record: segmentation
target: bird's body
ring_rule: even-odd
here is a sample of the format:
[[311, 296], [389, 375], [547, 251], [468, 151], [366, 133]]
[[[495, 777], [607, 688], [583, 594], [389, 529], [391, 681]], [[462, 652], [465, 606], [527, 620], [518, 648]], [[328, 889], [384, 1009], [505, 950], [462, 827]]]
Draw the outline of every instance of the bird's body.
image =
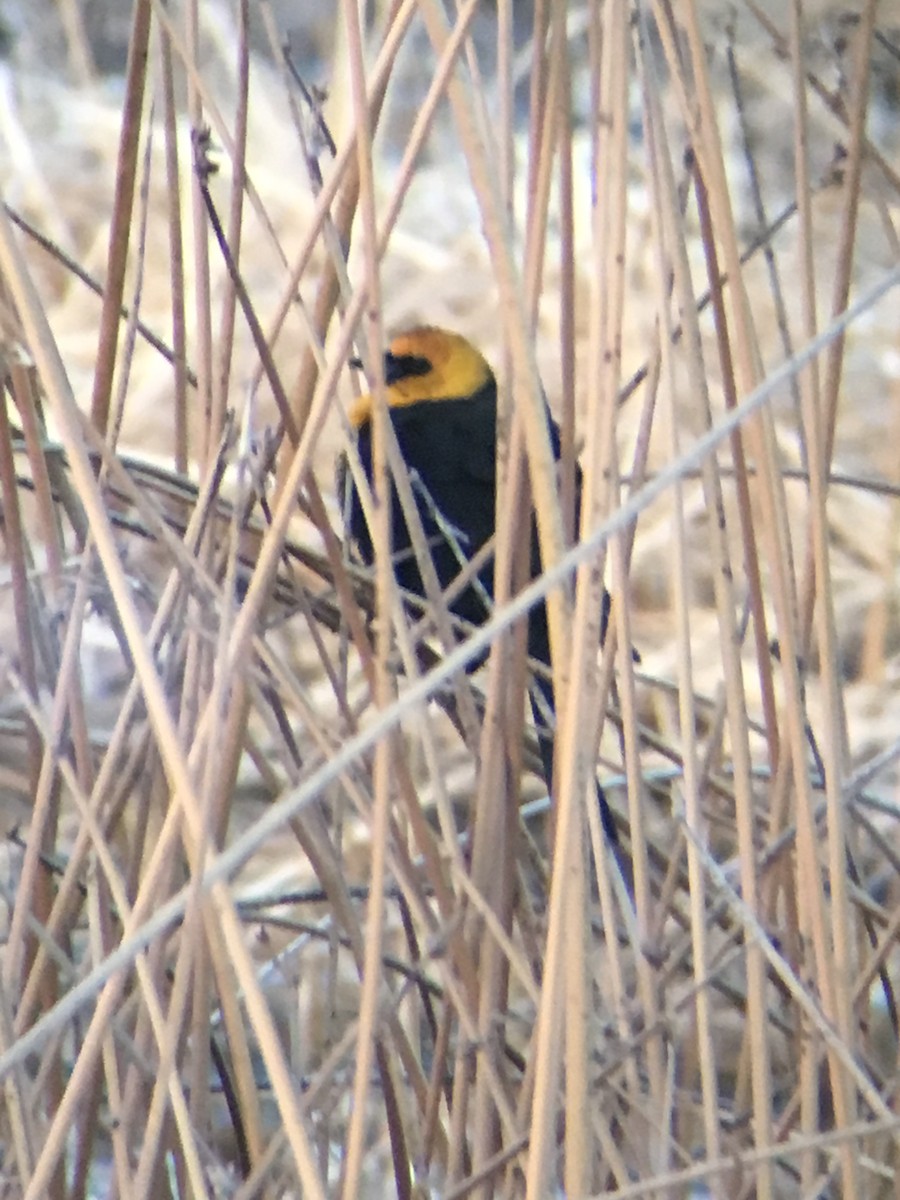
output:
[[[410, 472], [416, 503], [441, 589], [446, 590], [495, 532], [497, 389], [494, 374], [481, 354], [462, 336], [441, 329], [419, 328], [394, 338], [384, 360], [385, 390], [391, 420], [402, 457]], [[392, 548], [398, 585], [413, 594], [426, 594], [397, 492], [392, 485]], [[458, 592], [448, 605], [454, 615], [477, 626], [486, 620], [493, 591], [493, 555], [489, 555], [474, 581]], [[366, 475], [372, 479], [372, 397], [364, 394], [352, 408], [350, 418], [358, 433], [358, 451]], [[528, 614], [528, 652], [532, 658], [551, 666], [546, 606], [539, 602]], [[348, 526], [365, 563], [372, 563], [374, 556], [372, 541], [358, 493], [351, 487]], [[553, 740], [533, 702], [547, 786], [551, 786]], [[536, 521], [531, 517], [530, 575], [535, 578], [542, 568]], [[600, 791], [601, 812], [606, 836], [615, 844], [618, 834], [605, 798]], [[555, 458], [560, 458], [560, 433], [547, 410], [548, 429]], [[552, 682], [542, 678], [537, 681], [550, 710], [554, 710]], [[576, 490], [580, 495], [581, 477], [576, 467]]]

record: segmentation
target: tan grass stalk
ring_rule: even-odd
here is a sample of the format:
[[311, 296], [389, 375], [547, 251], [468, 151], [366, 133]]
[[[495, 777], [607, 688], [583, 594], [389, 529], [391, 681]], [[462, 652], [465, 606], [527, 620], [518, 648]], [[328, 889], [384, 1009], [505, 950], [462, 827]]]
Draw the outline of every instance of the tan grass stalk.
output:
[[[704, 473], [706, 498], [717, 514], [714, 529], [720, 536], [712, 541], [716, 565], [715, 578], [726, 677], [725, 696], [735, 774], [735, 800], [743, 892], [754, 911], [759, 907], [758, 869], [755, 861], [749, 735], [742, 665], [736, 651], [741, 640], [735, 616], [737, 603], [729, 583], [731, 572], [724, 537], [725, 513], [719, 477], [714, 458]], [[753, 1098], [755, 1137], [765, 1143], [772, 1125], [772, 1070], [766, 1023], [766, 989], [761, 957], [750, 947], [747, 957], [747, 1026], [744, 1050], [748, 1057]], [[731, 444], [736, 459], [743, 560], [750, 598], [749, 609], [755, 632], [756, 665], [761, 682], [763, 712], [770, 720], [769, 729], [776, 730], [769, 651], [759, 575], [759, 558], [745, 470], [742, 434], [739, 430]], [[724, 296], [718, 285], [717, 257], [708, 196], [703, 179], [697, 179], [697, 196], [711, 285], [710, 290], [716, 322], [717, 344], [722, 364], [726, 406], [732, 408], [737, 400]], [[769, 744], [769, 761], [778, 762], [778, 732]], [[704, 388], [703, 418], [708, 422], [711, 414]]]
[[[197, 456], [201, 466], [209, 466], [218, 440], [210, 436], [213, 395], [213, 368], [210, 257], [201, 178], [195, 169], [190, 174], [192, 238], [193, 242], [192, 285], [194, 308], [192, 323], [195, 343], [194, 368], [197, 379], [197, 403], [202, 422]], [[199, 137], [205, 128], [205, 112], [215, 115], [215, 110], [204, 95], [197, 67], [199, 44], [199, 17], [197, 0], [192, 0], [184, 8], [184, 41], [175, 36], [171, 25], [166, 29], [168, 14], [163, 6], [156, 1], [154, 8], [156, 18], [169, 37], [171, 49], [178, 53], [186, 71], [187, 89], [187, 107], [193, 138]], [[217, 128], [221, 129], [225, 122], [220, 122]]]
[[[239, 11], [237, 59], [238, 72], [233, 152], [231, 156], [232, 172], [228, 227], [226, 240], [235, 263], [240, 262], [246, 180], [246, 161], [249, 81], [248, 9], [247, 0], [241, 0]], [[223, 432], [228, 405], [228, 394], [234, 348], [233, 343], [237, 301], [233, 284], [230, 280], [223, 297], [216, 347], [217, 355], [213, 383], [213, 414], [210, 433], [211, 441], [219, 442]]]
[[186, 473], [189, 460], [189, 449], [185, 272], [181, 202], [181, 187], [174, 88], [173, 54], [167, 29], [160, 29], [160, 64], [166, 175], [167, 223], [171, 280], [173, 372], [173, 461], [176, 472]]
[[[591, 1188], [594, 1176], [588, 1069], [590, 1059], [589, 998], [585, 935], [573, 939], [572, 930], [587, 929], [586, 884], [580, 847], [582, 823], [581, 804], [595, 805], [595, 781], [582, 747], [592, 721], [598, 624], [604, 593], [602, 552], [598, 562], [583, 563], [575, 578], [575, 605], [568, 687], [560, 704], [559, 793], [545, 956], [545, 984], [537, 1034], [538, 1071], [531, 1129], [531, 1152], [527, 1177], [529, 1194], [536, 1197], [547, 1188], [549, 1163], [547, 1158], [555, 1117], [552, 1108], [556, 1066], [549, 1053], [543, 1065], [548, 1077], [541, 1079], [541, 1051], [549, 1048], [548, 1023], [558, 1021], [547, 980], [562, 988], [565, 997], [564, 1038], [566, 1144], [564, 1186], [574, 1195]], [[589, 312], [587, 419], [581, 511], [576, 517], [576, 528], [591, 529], [609, 508], [609, 484], [607, 473], [614, 439], [617, 394], [620, 381], [626, 224], [627, 128], [626, 114], [628, 30], [626, 5], [613, 3], [603, 12], [599, 96], [592, 145], [596, 187], [603, 179], [604, 201], [594, 212], [591, 304]], [[563, 36], [559, 20], [553, 29], [558, 40]]]
[[[837, 662], [837, 640], [830, 574], [825, 481], [833, 450], [838, 390], [843, 360], [844, 338], [838, 338], [829, 345], [821, 410], [810, 386], [803, 389], [803, 413], [809, 456], [811, 504], [810, 535], [817, 600], [815, 623], [823, 666], [822, 680], [825, 703], [823, 749], [828, 820], [828, 850], [832, 947], [834, 957], [833, 992], [825, 991], [826, 1004], [844, 1044], [852, 1049], [855, 1044], [851, 981], [857, 966], [851, 945], [847, 889], [847, 847], [842, 782], [845, 775], [846, 731]], [[875, 4], [867, 4], [857, 38], [855, 93], [852, 112], [849, 166], [845, 187], [845, 217], [835, 285], [834, 312], [846, 308], [860, 191], [861, 167], [861, 140], [867, 108], [869, 55], [875, 15]], [[836, 1121], [841, 1126], [853, 1125], [859, 1108], [847, 1075], [832, 1067], [830, 1074]], [[847, 1196], [863, 1195], [857, 1157], [852, 1147], [845, 1146], [841, 1155], [843, 1188]], [[802, 593], [803, 600], [813, 595], [812, 570]], [[801, 615], [807, 621], [808, 608]]]
[[[800, 4], [794, 3], [791, 15], [791, 48], [796, 117], [795, 134], [795, 163], [797, 179], [798, 220], [803, 287], [801, 291], [803, 332], [806, 337], [814, 336], [817, 328], [815, 263], [808, 162], [808, 144], [809, 128], [800, 40], [801, 24]], [[822, 559], [823, 537], [826, 533], [821, 492], [821, 471], [828, 468], [829, 456], [825, 456], [819, 412], [822, 401], [818, 365], [814, 360], [799, 379], [803, 399], [813, 498], [817, 508], [812, 513], [814, 552], [819, 568], [827, 571], [827, 560]], [[799, 1084], [801, 1107], [801, 1129], [810, 1134], [818, 1126], [819, 1070], [818, 1056], [807, 1050], [800, 1059]], [[815, 1183], [816, 1157], [808, 1153], [801, 1161], [802, 1180], [807, 1189]], [[829, 604], [829, 594], [826, 579], [820, 577], [820, 604]], [[826, 616], [827, 637], [832, 647], [825, 661], [833, 665], [832, 625]], [[843, 1105], [851, 1098], [844, 1092]], [[832, 774], [832, 792], [837, 782]], [[848, 1029], [845, 1010], [844, 1030]], [[834, 755], [830, 765], [834, 769]]]
[[[515, 638], [495, 642], [489, 664], [484, 733], [481, 744], [481, 775], [475, 810], [472, 878], [504, 929], [510, 929], [514, 918], [517, 806], [524, 682], [524, 632], [520, 627]], [[536, 121], [529, 150], [529, 177], [523, 286], [530, 330], [536, 330], [541, 276], [546, 249], [546, 213], [558, 136], [561, 76], [559, 51], [547, 56], [541, 49], [547, 29], [540, 7], [535, 11], [532, 96], [543, 96], [544, 125]], [[479, 1019], [485, 1051], [479, 1058], [473, 1112], [473, 1173], [477, 1178], [484, 1164], [494, 1160], [499, 1147], [497, 1119], [491, 1105], [484, 1055], [492, 1055], [495, 1070], [503, 1052], [496, 1033], [497, 1015], [508, 1009], [510, 957], [503, 947], [504, 939], [488, 936], [481, 922], [473, 919], [468, 933], [478, 954], [480, 982]], [[522, 428], [510, 406], [511, 397], [505, 389], [498, 410], [498, 428], [512, 428], [506, 454], [498, 448], [498, 493], [494, 583], [494, 602], [501, 608], [513, 588], [521, 584], [521, 565], [527, 557], [528, 528], [521, 518], [524, 489]], [[510, 177], [513, 150], [511, 125], [502, 129], [499, 151], [502, 174], [498, 183], [510, 215], [515, 209]], [[547, 74], [551, 78], [550, 95], [544, 95]], [[504, 741], [494, 735], [495, 727], [504, 729]], [[482, 114], [483, 137], [487, 143], [486, 123]], [[555, 44], [562, 47], [557, 31]]]
[[116, 199], [114, 205], [107, 262], [108, 269], [101, 319], [91, 409], [93, 422], [101, 432], [106, 432], [119, 332], [119, 316], [123, 298], [140, 136], [151, 22], [151, 0], [141, 0], [134, 6], [121, 134], [116, 180]]
[[[24, 1069], [18, 1066], [4, 1078], [3, 1094], [9, 1125], [9, 1134], [13, 1159], [20, 1177], [24, 1179], [30, 1177], [37, 1154], [38, 1130], [31, 1095], [30, 1082]], [[12, 1006], [4, 983], [0, 979], [0, 1053], [4, 1052], [13, 1042]]]
[[[646, 92], [645, 108], [651, 151], [651, 174], [657, 195], [653, 213], [659, 214], [655, 241], [659, 248], [659, 317], [663, 371], [670, 404], [669, 421], [672, 458], [677, 459], [682, 443], [681, 427], [708, 427], [709, 398], [706, 392], [700, 341], [693, 308], [686, 248], [670, 154], [667, 149], [658, 88], [645, 52], [642, 58]], [[685, 820], [701, 842], [707, 838], [700, 805], [704, 787], [699, 768], [689, 614], [689, 569], [683, 490], [679, 484], [675, 489], [674, 587], [677, 634], [679, 642], [679, 708]], [[707, 934], [707, 897], [702, 863], [689, 839], [687, 852], [691, 925], [691, 961], [697, 987], [694, 1037], [696, 1041], [702, 1092], [703, 1122], [706, 1152], [715, 1159], [720, 1153], [717, 1070], [709, 991], [702, 985], [708, 976], [710, 951]], [[668, 276], [667, 263], [661, 258], [668, 248], [673, 270], [676, 300], [684, 314], [684, 360], [695, 410], [677, 403], [677, 385], [670, 337], [665, 336], [669, 322], [667, 297], [662, 293], [662, 281]], [[707, 502], [719, 511], [712, 528], [721, 530], [724, 517], [722, 498], [715, 472], [715, 458], [711, 456], [702, 471]], [[716, 579], [725, 577], [728, 549], [721, 543], [709, 547], [717, 562]], [[734, 598], [727, 593], [719, 610], [728, 616]], [[640, 45], [645, 48], [647, 33], [644, 29]]]
[[[386, 433], [389, 422], [385, 406], [378, 401], [384, 393], [384, 378], [380, 358], [384, 337], [380, 318], [381, 302], [371, 138], [359, 14], [354, 3], [343, 4], [343, 25], [348, 47], [348, 63], [356, 131], [357, 163], [365, 270], [370, 306], [366, 332], [373, 377], [375, 404], [373, 415], [373, 490], [376, 502], [373, 544], [376, 548], [376, 611], [381, 617], [376, 629], [376, 672], [375, 703], [380, 707], [390, 704], [392, 685], [387, 664], [391, 643], [391, 630], [387, 615], [393, 607], [394, 582], [390, 556], [391, 537], [390, 528], [389, 477], [387, 473]], [[371, 877], [360, 1003], [360, 1032], [357, 1042], [351, 1116], [347, 1133], [341, 1195], [350, 1200], [358, 1191], [363, 1152], [370, 1076], [375, 1056], [376, 1021], [381, 993], [381, 951], [384, 928], [384, 895], [386, 846], [392, 764], [396, 749], [393, 737], [382, 739], [375, 748], [371, 861]], [[403, 1167], [397, 1172], [395, 1163], [395, 1178], [399, 1196], [407, 1195], [410, 1182]]]
[[[41, 854], [53, 847], [58, 817], [58, 792], [53, 761], [42, 757], [37, 731], [27, 722], [26, 731], [30, 793], [36, 798], [33, 825], [34, 834], [27, 848], [9, 932], [9, 954], [4, 965], [7, 987], [30, 970], [37, 948], [26, 932], [27, 919], [33, 914], [42, 924], [47, 918], [51, 901], [48, 875], [41, 861]], [[21, 669], [25, 687], [32, 698], [37, 696], [37, 639], [41, 636], [40, 626], [32, 620], [33, 608], [28, 581], [31, 552], [22, 518], [11, 444], [8, 400], [5, 396], [0, 399], [0, 493], [2, 500], [6, 551], [10, 562], [13, 605]], [[50, 976], [41, 996], [43, 1004], [52, 1005], [57, 985]]]

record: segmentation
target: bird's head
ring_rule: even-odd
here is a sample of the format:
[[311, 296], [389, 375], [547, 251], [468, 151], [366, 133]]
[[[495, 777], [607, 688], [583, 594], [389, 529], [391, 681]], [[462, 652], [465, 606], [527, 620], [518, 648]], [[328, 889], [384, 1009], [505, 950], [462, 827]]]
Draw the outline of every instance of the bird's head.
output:
[[[385, 391], [388, 405], [393, 408], [401, 408], [425, 402], [467, 398], [475, 395], [494, 381], [493, 372], [481, 353], [461, 334], [434, 327], [419, 327], [398, 335], [392, 340], [384, 358]], [[360, 395], [350, 408], [349, 419], [354, 428], [361, 428], [370, 420], [374, 402], [371, 393]]]

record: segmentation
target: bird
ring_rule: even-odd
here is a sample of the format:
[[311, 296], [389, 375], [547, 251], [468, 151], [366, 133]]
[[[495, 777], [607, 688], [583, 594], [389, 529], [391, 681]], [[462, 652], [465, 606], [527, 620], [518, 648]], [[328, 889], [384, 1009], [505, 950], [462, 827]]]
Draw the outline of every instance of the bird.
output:
[[[409, 472], [412, 489], [439, 584], [445, 591], [495, 533], [497, 418], [497, 383], [493, 370], [479, 350], [460, 333], [433, 326], [419, 326], [393, 337], [383, 358], [385, 397], [399, 448]], [[405, 591], [424, 598], [425, 588], [396, 488], [391, 482], [392, 555], [397, 583]], [[490, 617], [494, 574], [492, 554], [467, 585], [456, 592], [448, 606], [453, 615], [477, 627]], [[361, 394], [349, 409], [349, 423], [356, 433], [359, 458], [370, 483], [373, 475], [373, 394]], [[373, 540], [358, 492], [345, 471], [347, 529], [364, 565], [374, 563]], [[550, 640], [546, 606], [541, 600], [528, 611], [528, 656], [550, 669]], [[544, 718], [541, 701], [530, 692], [545, 782], [552, 789], [553, 733]], [[597, 782], [601, 823], [608, 843], [617, 850], [620, 844], [617, 828], [605, 793]], [[535, 685], [551, 715], [556, 712], [551, 674], [535, 673]], [[541, 556], [536, 519], [531, 513], [530, 577], [541, 574]], [[555, 459], [561, 456], [560, 430], [545, 403], [548, 432]], [[601, 638], [606, 627], [611, 603], [605, 591], [601, 616]], [[580, 499], [583, 477], [576, 463], [576, 512]]]

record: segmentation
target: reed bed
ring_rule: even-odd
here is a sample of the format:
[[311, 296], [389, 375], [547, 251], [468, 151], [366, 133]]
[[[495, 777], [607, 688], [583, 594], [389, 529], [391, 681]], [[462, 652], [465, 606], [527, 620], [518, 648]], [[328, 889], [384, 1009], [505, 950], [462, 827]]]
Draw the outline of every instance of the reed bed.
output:
[[[886, 7], [868, 0], [850, 17], [817, 5], [577, 4], [342, 0], [285, 46], [287, 7], [134, 1], [124, 74], [114, 87], [96, 68], [96, 37], [75, 4], [46, 10], [66, 54], [43, 76], [29, 29], [3, 73], [0, 229], [2, 589], [0, 593], [0, 928], [0, 1195], [5, 1197], [572, 1196], [886, 1197], [898, 1194], [897, 980], [898, 532], [896, 36]], [[488, 625], [441, 640], [447, 619], [397, 594], [386, 556], [368, 573], [347, 544], [333, 470], [339, 455], [358, 468], [347, 412], [392, 332], [423, 322], [460, 329], [496, 364], [501, 400], [496, 560], [507, 579]], [[559, 708], [554, 796], [547, 798], [525, 709], [524, 612], [547, 595]], [[523, 591], [508, 574], [526, 512], [512, 500], [526, 466], [547, 570]], [[584, 500], [575, 536], [547, 453], [542, 395], [563, 427], [562, 480], [581, 462]], [[616, 812], [625, 856], [604, 844], [593, 788], [596, 771]], [[596, 650], [603, 583], [615, 598], [605, 645]]]

